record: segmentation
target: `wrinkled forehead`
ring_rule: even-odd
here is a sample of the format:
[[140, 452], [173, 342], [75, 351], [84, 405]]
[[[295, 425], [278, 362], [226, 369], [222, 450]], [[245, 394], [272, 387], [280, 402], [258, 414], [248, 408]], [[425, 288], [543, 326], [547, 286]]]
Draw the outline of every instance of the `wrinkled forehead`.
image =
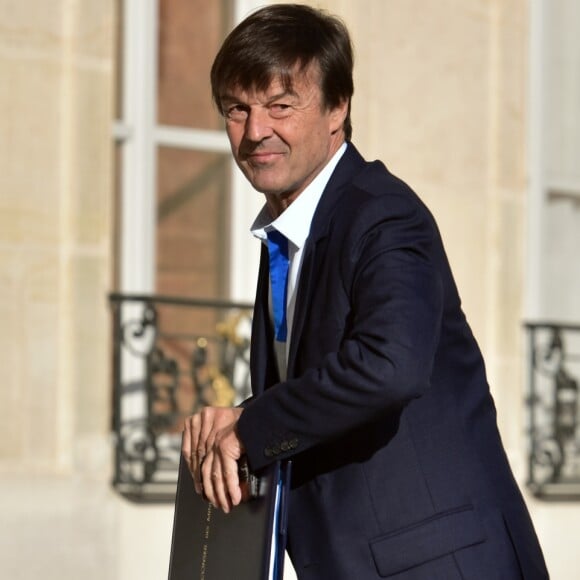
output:
[[320, 87], [320, 72], [318, 64], [310, 63], [305, 66], [298, 62], [289, 67], [283, 67], [279, 66], [249, 71], [240, 68], [228, 78], [223, 78], [219, 90], [219, 96], [231, 95], [241, 91], [247, 93], [260, 93], [265, 94], [275, 92], [293, 93], [300, 87], [310, 87], [315, 86]]

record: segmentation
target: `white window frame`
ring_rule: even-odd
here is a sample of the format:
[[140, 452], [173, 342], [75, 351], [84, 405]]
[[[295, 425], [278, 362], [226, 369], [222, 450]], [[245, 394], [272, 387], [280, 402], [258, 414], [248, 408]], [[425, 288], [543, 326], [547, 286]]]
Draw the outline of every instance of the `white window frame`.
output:
[[529, 178], [527, 226], [527, 266], [525, 306], [527, 320], [538, 320], [544, 317], [544, 302], [542, 278], [543, 274], [544, 221], [549, 210], [550, 195], [554, 192], [567, 197], [580, 199], [580, 180], [551, 174], [548, 166], [549, 158], [547, 149], [548, 143], [548, 129], [555, 113], [549, 109], [547, 89], [547, 76], [551, 46], [546, 24], [549, 20], [549, 11], [555, 8], [555, 4], [542, 0], [531, 0], [530, 7], [529, 78], [528, 155]]
[[540, 316], [541, 302], [541, 250], [543, 242], [542, 237], [542, 215], [546, 193], [546, 187], [544, 171], [543, 137], [545, 132], [543, 128], [544, 120], [544, 94], [543, 90], [544, 74], [543, 58], [544, 42], [544, 0], [532, 0], [530, 4], [530, 36], [529, 53], [530, 69], [528, 93], [529, 97], [528, 138], [529, 145], [528, 150], [529, 184], [528, 200], [527, 257], [527, 277], [525, 303], [526, 315], [528, 319], [536, 319]]
[[[121, 118], [113, 123], [113, 137], [121, 149], [120, 208], [119, 291], [123, 293], [155, 293], [157, 148], [161, 146], [229, 154], [230, 146], [225, 132], [163, 125], [157, 123], [157, 101], [156, 97], [159, 14], [159, 0], [123, 0], [123, 44], [122, 48], [123, 74], [121, 81], [122, 105]], [[235, 300], [248, 300], [253, 298], [258, 262], [258, 250], [248, 231], [249, 225], [263, 203], [262, 199], [249, 185], [232, 162], [231, 196], [230, 269], [230, 299]], [[234, 6], [236, 23], [261, 3], [257, 0], [238, 0]]]

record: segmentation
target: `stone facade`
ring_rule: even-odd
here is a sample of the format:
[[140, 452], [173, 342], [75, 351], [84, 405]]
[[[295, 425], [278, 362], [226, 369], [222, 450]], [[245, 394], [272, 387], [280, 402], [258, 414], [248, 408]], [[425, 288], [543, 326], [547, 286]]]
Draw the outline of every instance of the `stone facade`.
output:
[[[5, 381], [0, 393], [0, 504], [4, 525], [0, 534], [0, 569], [4, 578], [157, 580], [167, 572], [172, 510], [166, 506], [137, 507], [116, 496], [110, 487], [111, 342], [106, 294], [113, 289], [115, 218], [112, 123], [114, 117], [116, 9], [114, 0], [0, 0], [0, 363]], [[438, 220], [470, 322], [485, 354], [504, 442], [519, 482], [525, 481], [524, 336], [528, 186], [528, 98], [530, 1], [522, 0], [360, 0], [328, 0], [314, 3], [342, 16], [352, 32], [356, 51], [355, 99], [353, 105], [354, 141], [367, 158], [380, 158], [423, 197]], [[569, 578], [579, 563], [574, 541], [579, 530], [577, 505], [543, 504], [529, 497], [529, 503], [553, 578]]]

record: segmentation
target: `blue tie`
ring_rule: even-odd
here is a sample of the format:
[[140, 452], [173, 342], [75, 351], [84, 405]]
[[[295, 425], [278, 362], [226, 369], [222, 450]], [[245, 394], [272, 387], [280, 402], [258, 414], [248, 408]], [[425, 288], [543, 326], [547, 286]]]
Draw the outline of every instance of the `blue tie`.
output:
[[[288, 239], [277, 230], [267, 231], [268, 243], [270, 276], [275, 333], [275, 340], [281, 342], [287, 342], [287, 322], [286, 315], [287, 289], [289, 262], [288, 251]], [[280, 549], [278, 533], [280, 504], [276, 504], [276, 514], [272, 540], [275, 546], [273, 567], [271, 580], [278, 580], [284, 556]], [[282, 476], [277, 482], [278, 494], [282, 493]]]
[[285, 342], [287, 338], [287, 325], [286, 314], [287, 292], [288, 270], [289, 265], [288, 250], [288, 241], [286, 237], [275, 229], [267, 233], [269, 256], [270, 274], [275, 332], [275, 339], [281, 342]]

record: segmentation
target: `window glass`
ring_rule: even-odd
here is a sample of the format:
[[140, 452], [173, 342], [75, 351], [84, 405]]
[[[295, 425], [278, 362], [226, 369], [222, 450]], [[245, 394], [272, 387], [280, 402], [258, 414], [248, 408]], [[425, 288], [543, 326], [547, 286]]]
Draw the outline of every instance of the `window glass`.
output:
[[122, 103], [122, 87], [124, 70], [123, 69], [123, 36], [124, 20], [123, 16], [124, 6], [124, 0], [118, 0], [116, 3], [116, 11], [115, 16], [116, 20], [115, 37], [115, 83], [114, 106], [114, 113], [115, 119], [121, 119], [123, 114]]
[[158, 153], [157, 241], [157, 277], [156, 286], [158, 294], [165, 294], [201, 298], [217, 298], [226, 296], [227, 284], [224, 266], [227, 262], [226, 250], [228, 246], [228, 202], [230, 162], [228, 155], [162, 147]]
[[212, 1], [202, 0], [159, 0], [159, 50], [158, 73], [158, 124], [182, 126], [192, 128], [218, 130], [223, 128], [223, 123], [211, 101], [209, 78], [210, 69], [214, 57], [231, 24], [231, 0]]
[[576, 1], [567, 1], [550, 4], [544, 24], [547, 44], [545, 74], [546, 106], [547, 110], [546, 139], [547, 172], [549, 180], [557, 185], [561, 184], [576, 194], [580, 193], [580, 164], [579, 160], [580, 144], [580, 41], [578, 35], [578, 24], [580, 20], [580, 4]]

